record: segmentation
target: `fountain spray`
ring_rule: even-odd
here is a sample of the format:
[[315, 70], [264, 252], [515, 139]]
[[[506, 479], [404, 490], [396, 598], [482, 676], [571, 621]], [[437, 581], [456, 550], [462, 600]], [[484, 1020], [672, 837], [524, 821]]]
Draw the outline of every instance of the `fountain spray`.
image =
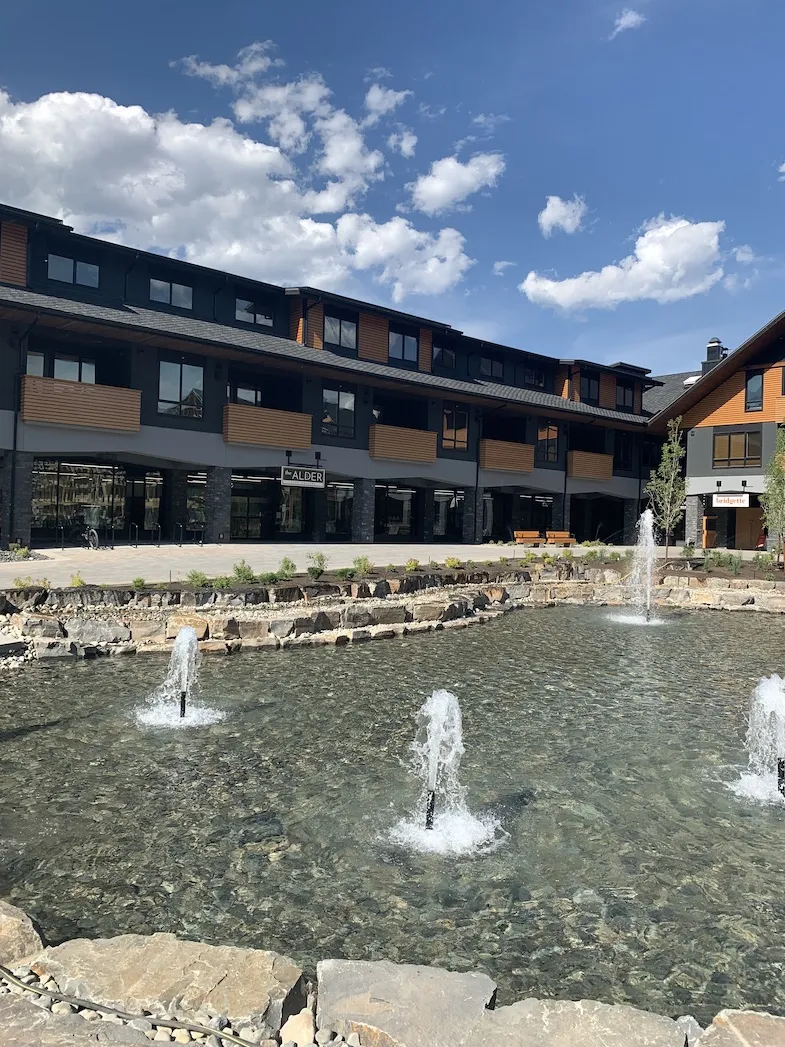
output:
[[640, 613], [644, 616], [647, 623], [652, 620], [653, 598], [653, 576], [656, 551], [654, 535], [654, 516], [651, 509], [647, 509], [641, 514], [637, 526], [638, 535], [634, 557], [631, 578], [631, 582], [635, 589], [635, 601]]
[[748, 769], [734, 789], [738, 794], [767, 803], [780, 802], [785, 798], [785, 679], [775, 674], [760, 680], [753, 693], [750, 704], [748, 728], [745, 741], [749, 756]]
[[149, 697], [145, 709], [137, 713], [137, 721], [146, 726], [187, 727], [215, 723], [225, 718], [223, 713], [193, 703], [198, 691], [198, 678], [201, 655], [199, 651], [197, 635], [192, 627], [184, 626], [178, 633], [174, 643], [166, 678]]

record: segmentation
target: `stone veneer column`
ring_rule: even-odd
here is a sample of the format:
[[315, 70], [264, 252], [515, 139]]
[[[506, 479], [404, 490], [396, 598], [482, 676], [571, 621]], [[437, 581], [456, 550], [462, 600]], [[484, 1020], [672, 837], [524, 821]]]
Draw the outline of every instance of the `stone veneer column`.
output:
[[623, 544], [628, 546], [635, 545], [637, 540], [637, 536], [636, 527], [639, 514], [638, 510], [639, 506], [637, 499], [625, 499], [623, 503]]
[[204, 540], [207, 544], [224, 541], [228, 542], [230, 538], [231, 508], [231, 469], [220, 467], [212, 467], [207, 469], [207, 479], [205, 495], [205, 517]]
[[716, 511], [716, 537], [715, 548], [727, 548], [728, 538], [728, 518], [730, 510], [721, 508]]
[[432, 488], [420, 488], [418, 491], [417, 530], [421, 541], [425, 543], [429, 543], [433, 542], [434, 534], [434, 493]]
[[462, 540], [464, 544], [476, 544], [482, 542], [483, 538], [482, 533], [484, 488], [478, 487], [466, 487], [465, 491], [463, 515], [463, 531]]
[[[26, 452], [16, 452], [14, 470], [13, 463], [13, 452], [8, 452], [0, 462], [0, 544], [5, 548], [10, 543], [18, 543], [24, 546], [29, 546], [31, 538], [32, 508], [32, 473], [34, 454]], [[13, 519], [11, 519], [12, 501], [13, 503]]]
[[703, 500], [702, 496], [696, 495], [687, 495], [686, 500], [685, 533], [685, 543], [692, 544], [697, 548], [702, 548], [702, 532]]
[[161, 511], [161, 522], [164, 540], [174, 540], [176, 525], [181, 523], [185, 526], [188, 522], [187, 497], [187, 470], [164, 470], [163, 477], [163, 489]]
[[553, 495], [551, 530], [561, 530], [570, 531], [570, 509], [571, 495]]
[[374, 539], [375, 505], [375, 480], [367, 478], [354, 480], [354, 490], [352, 510], [352, 541], [356, 543], [372, 543]]

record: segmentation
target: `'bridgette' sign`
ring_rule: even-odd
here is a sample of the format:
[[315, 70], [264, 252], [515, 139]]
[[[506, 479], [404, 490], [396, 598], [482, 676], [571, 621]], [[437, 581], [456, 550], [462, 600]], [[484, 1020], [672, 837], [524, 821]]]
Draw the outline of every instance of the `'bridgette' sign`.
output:
[[294, 465], [288, 465], [281, 468], [280, 482], [282, 486], [295, 487], [325, 488], [326, 483], [326, 470], [322, 468]]

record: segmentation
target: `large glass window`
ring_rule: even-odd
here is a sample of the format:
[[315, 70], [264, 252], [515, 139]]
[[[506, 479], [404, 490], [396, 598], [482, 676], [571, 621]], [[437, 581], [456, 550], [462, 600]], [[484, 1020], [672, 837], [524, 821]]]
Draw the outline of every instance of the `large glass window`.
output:
[[746, 371], [745, 392], [745, 412], [761, 411], [763, 408], [763, 370]]
[[55, 379], [95, 385], [95, 361], [69, 356], [58, 356], [54, 358], [53, 375]]
[[459, 405], [446, 404], [443, 411], [442, 444], [443, 449], [460, 450], [468, 450], [468, 411]]
[[715, 433], [713, 445], [713, 468], [717, 469], [730, 468], [749, 468], [761, 466], [761, 431], [757, 430], [726, 433]]
[[333, 315], [325, 314], [324, 319], [324, 343], [350, 350], [357, 350], [357, 321], [341, 318]]
[[524, 385], [533, 388], [540, 389], [544, 389], [546, 384], [546, 377], [544, 369], [530, 365], [525, 365], [518, 368], [519, 381]]
[[47, 258], [47, 275], [49, 279], [72, 284], [76, 284], [92, 288], [98, 288], [100, 273], [99, 266], [64, 256], [53, 254], [49, 254]]
[[351, 439], [355, 437], [355, 408], [356, 394], [354, 386], [336, 383], [324, 382], [323, 387], [323, 398], [321, 431], [323, 435]]
[[629, 472], [633, 470], [634, 460], [634, 451], [635, 445], [633, 434], [628, 432], [619, 430], [614, 433], [614, 470]]
[[26, 375], [44, 377], [44, 354], [40, 352], [34, 352], [28, 351], [26, 355]]
[[504, 373], [503, 360], [492, 357], [482, 356], [480, 359], [480, 372], [481, 376], [503, 379]]
[[617, 378], [616, 383], [616, 409], [622, 411], [634, 411], [634, 383]]
[[258, 306], [250, 300], [236, 298], [235, 305], [235, 317], [238, 321], [270, 327], [274, 325], [274, 317], [272, 312], [269, 308], [265, 308]]
[[193, 364], [161, 360], [159, 364], [159, 384], [158, 413], [183, 417], [201, 418], [203, 413], [203, 367]]
[[435, 345], [433, 347], [433, 365], [444, 370], [454, 370], [456, 365], [456, 355], [454, 350]]
[[417, 363], [418, 359], [418, 338], [414, 335], [390, 329], [388, 337], [389, 355], [389, 359], [394, 360]]
[[79, 540], [78, 533], [86, 527], [110, 528], [114, 522], [115, 529], [122, 529], [125, 506], [125, 475], [123, 467], [80, 462], [36, 459], [33, 466], [32, 481], [32, 526], [35, 536], [40, 539], [57, 538], [57, 528], [64, 527], [66, 541]]
[[593, 372], [583, 371], [580, 376], [580, 398], [582, 402], [593, 404], [599, 404], [599, 375]]
[[557, 463], [559, 459], [559, 426], [554, 423], [543, 423], [538, 426], [536, 450], [536, 460], [541, 463]]
[[417, 492], [413, 489], [381, 485], [376, 487], [375, 508], [375, 535], [381, 538], [411, 538], [416, 532], [416, 504]]
[[155, 279], [150, 279], [150, 300], [184, 309], [191, 310], [192, 306], [193, 291], [191, 287], [177, 283]]
[[282, 487], [278, 522], [278, 530], [284, 534], [299, 534], [303, 532], [304, 524], [303, 489], [298, 487]]
[[354, 491], [353, 484], [332, 483], [327, 485], [326, 492], [326, 525], [325, 530], [327, 538], [338, 540], [350, 540], [352, 532], [352, 518]]
[[435, 540], [454, 541], [462, 541], [462, 531], [464, 500], [464, 491], [448, 489], [433, 491], [434, 505], [434, 517], [433, 534]]

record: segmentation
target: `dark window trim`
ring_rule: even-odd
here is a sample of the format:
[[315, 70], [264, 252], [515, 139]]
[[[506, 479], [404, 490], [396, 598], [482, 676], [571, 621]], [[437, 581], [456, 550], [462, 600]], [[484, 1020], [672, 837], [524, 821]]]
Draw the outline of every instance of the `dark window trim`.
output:
[[[275, 309], [268, 306], [264, 306], [252, 297], [243, 297], [235, 292], [234, 298], [235, 306], [235, 322], [250, 326], [273, 328], [275, 325]], [[253, 312], [248, 314], [250, 318], [246, 319], [238, 316], [238, 311], [237, 302], [246, 302], [253, 308]], [[259, 321], [260, 315], [269, 318], [269, 323]]]
[[[440, 433], [440, 443], [443, 450], [456, 451], [468, 451], [469, 445], [469, 436], [470, 414], [468, 407], [458, 402], [444, 401], [442, 408], [442, 421]], [[465, 420], [466, 439], [465, 443], [459, 442], [456, 436], [449, 440], [445, 439], [446, 421], [448, 411], [456, 415], [460, 412], [465, 415]], [[456, 424], [451, 428], [455, 434], [460, 427]]]
[[[764, 390], [764, 370], [759, 368], [751, 369], [745, 371], [745, 413], [756, 413], [763, 410]], [[749, 391], [749, 385], [750, 379], [755, 377], [760, 377], [761, 381], [760, 396], [760, 400], [757, 406], [750, 406]]]
[[[396, 324], [390, 324], [388, 330], [388, 362], [394, 366], [404, 367], [410, 369], [418, 367], [420, 346], [419, 332], [405, 326]], [[394, 334], [402, 336], [404, 339], [408, 337], [414, 339], [416, 347], [414, 360], [403, 356], [399, 358], [391, 355], [390, 350], [390, 336]], [[405, 353], [405, 340], [402, 349]]]
[[[484, 378], [495, 378], [504, 381], [504, 358], [493, 354], [482, 354], [481, 352], [479, 367], [480, 376]], [[487, 363], [489, 367], [488, 371], [483, 371], [483, 365]], [[494, 373], [497, 367], [499, 373]]]
[[[433, 351], [432, 362], [434, 366], [446, 371], [455, 371], [457, 363], [457, 358], [455, 350], [445, 346], [434, 344]], [[444, 354], [449, 354], [452, 359], [451, 363], [444, 362]], [[441, 353], [441, 357], [436, 355]]]
[[[188, 313], [193, 312], [193, 295], [194, 289], [192, 285], [183, 283], [177, 280], [154, 275], [149, 275], [148, 280], [148, 298], [150, 303], [154, 308], [162, 306], [179, 310]], [[186, 306], [178, 305], [172, 302], [172, 294], [174, 286], [185, 288], [191, 292], [191, 306]], [[163, 284], [167, 284], [169, 289], [169, 296], [168, 301], [164, 302], [152, 297], [152, 282]]]
[[[634, 412], [635, 408], [635, 382], [627, 379], [623, 379], [616, 377], [616, 411]], [[622, 391], [629, 394], [630, 403], [620, 402], [619, 392]]]
[[[162, 417], [193, 421], [202, 421], [205, 416], [205, 381], [208, 359], [202, 357], [176, 353], [160, 352], [158, 358], [156, 396], [157, 414]], [[199, 414], [183, 414], [182, 409], [182, 369], [183, 365], [201, 368], [202, 374], [202, 397], [201, 410]], [[176, 404], [172, 401], [162, 401], [160, 397], [160, 367], [162, 363], [170, 363], [180, 366], [180, 401], [177, 405], [179, 409], [177, 413], [159, 410], [161, 402]]]
[[[580, 393], [580, 402], [595, 406], [599, 405], [600, 385], [600, 377], [599, 372], [589, 370], [581, 370], [578, 376], [579, 389]], [[584, 396], [584, 392], [583, 387], [584, 381], [596, 383], [597, 389], [597, 393], [596, 397], [588, 396]]]
[[[358, 352], [359, 342], [359, 314], [352, 314], [344, 310], [338, 310], [331, 308], [325, 309], [323, 315], [323, 327], [322, 332], [324, 345], [340, 353], [356, 356]], [[326, 334], [328, 317], [338, 322], [340, 326], [339, 331], [339, 338], [343, 337], [343, 324], [350, 324], [354, 325], [354, 346], [346, 346], [341, 341], [334, 342], [327, 339]]]
[[[47, 250], [46, 259], [46, 279], [55, 283], [84, 288], [93, 291], [97, 291], [100, 289], [101, 277], [101, 267], [100, 263], [91, 261], [68, 254], [61, 254], [57, 251]], [[71, 262], [72, 272], [70, 280], [62, 280], [49, 274], [49, 257], [56, 257]], [[96, 285], [77, 280], [77, 267], [79, 264], [88, 265], [94, 268], [98, 271], [98, 281]]]
[[[535, 461], [548, 464], [558, 463], [559, 459], [561, 439], [561, 433], [559, 423], [548, 420], [544, 420], [537, 423], [537, 436], [535, 446]], [[540, 435], [541, 430], [550, 430], [555, 429], [555, 438], [548, 436], [545, 440], [541, 440]], [[555, 451], [551, 449], [549, 445], [555, 442]]]
[[[545, 390], [547, 386], [547, 376], [545, 368], [527, 364], [518, 364], [516, 370], [516, 374], [521, 376], [517, 379], [523, 387]], [[527, 378], [527, 374], [539, 376], [540, 380], [531, 380]]]
[[[323, 380], [322, 385], [322, 419], [320, 423], [321, 435], [336, 439], [355, 440], [357, 431], [357, 400], [358, 392], [356, 384], [340, 382], [332, 380]], [[339, 412], [334, 425], [335, 432], [324, 432], [324, 415], [325, 407], [324, 392], [328, 389], [339, 394], [344, 393], [352, 394], [353, 400], [351, 432], [341, 432], [340, 415], [340, 401], [337, 408]]]
[[[632, 472], [635, 468], [635, 458], [636, 442], [634, 438], [634, 434], [625, 430], [614, 430], [613, 466], [614, 471], [627, 472]], [[629, 461], [623, 461], [620, 454], [622, 446], [629, 452]]]
[[[732, 429], [727, 428], [723, 431], [714, 430], [712, 443], [712, 468], [716, 470], [727, 469], [737, 469], [758, 468], [762, 467], [762, 427], [744, 429], [740, 428]], [[740, 435], [744, 437], [744, 457], [731, 457], [730, 446], [731, 436]], [[717, 439], [726, 436], [728, 440], [728, 457], [717, 458]], [[760, 453], [756, 455], [749, 455], [749, 439], [750, 435], [756, 435], [760, 442]]]

